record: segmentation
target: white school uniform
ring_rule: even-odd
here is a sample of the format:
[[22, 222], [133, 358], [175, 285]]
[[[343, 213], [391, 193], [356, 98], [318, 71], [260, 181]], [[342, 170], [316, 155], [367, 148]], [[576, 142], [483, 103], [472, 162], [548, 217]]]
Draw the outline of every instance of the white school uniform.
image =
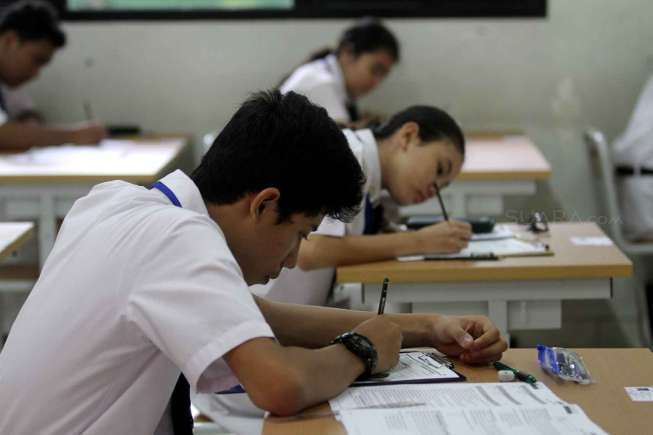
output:
[[304, 95], [313, 103], [325, 108], [331, 118], [339, 122], [352, 122], [346, 107], [349, 100], [341, 68], [335, 55], [331, 54], [323, 58], [307, 63], [297, 68], [280, 87], [280, 92], [285, 93], [292, 91]]
[[[615, 164], [631, 166], [636, 170], [641, 167], [653, 169], [653, 75], [647, 82], [635, 108], [629, 123], [625, 131], [613, 144], [613, 156]], [[617, 176], [617, 186], [619, 190], [620, 206], [625, 237], [635, 240], [653, 240], [653, 175], [634, 175], [632, 176]]]
[[0, 91], [2, 94], [6, 110], [6, 115], [8, 119], [14, 119], [24, 112], [27, 111], [31, 111], [35, 110], [35, 104], [27, 92], [22, 88], [10, 88], [5, 85], [0, 85]]
[[18, 316], [0, 358], [0, 434], [153, 434], [161, 419], [181, 369], [194, 391], [219, 391], [239, 383], [222, 358], [228, 351], [253, 338], [274, 336], [247, 288], [240, 268], [228, 247], [223, 232], [210, 217], [197, 187], [182, 171], [175, 171], [162, 180], [176, 195], [183, 208], [175, 207], [162, 192], [118, 181], [96, 185], [88, 195], [76, 202], [64, 221], [60, 233], [38, 281]]
[[[325, 305], [335, 274], [335, 268], [331, 267], [310, 271], [306, 271], [296, 268], [283, 270], [279, 277], [268, 285], [269, 290], [265, 297], [273, 300], [294, 303], [316, 305]], [[377, 144], [371, 130], [366, 129], [357, 131], [347, 130], [343, 131], [354, 154], [358, 160], [366, 177], [366, 182], [363, 189], [363, 197], [369, 195], [370, 200], [374, 205], [379, 199], [382, 191], [381, 184], [381, 170]], [[362, 203], [361, 210], [350, 223], [346, 224], [340, 221], [325, 218], [314, 234], [341, 237], [347, 235], [359, 235], [363, 234], [365, 223], [365, 202]]]

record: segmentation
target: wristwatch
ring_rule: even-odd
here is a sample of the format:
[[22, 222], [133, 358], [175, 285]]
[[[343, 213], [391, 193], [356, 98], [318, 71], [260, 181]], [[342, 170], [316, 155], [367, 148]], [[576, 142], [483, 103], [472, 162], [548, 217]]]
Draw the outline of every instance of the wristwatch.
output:
[[366, 337], [360, 334], [353, 332], [346, 332], [335, 338], [331, 344], [335, 344], [338, 343], [343, 345], [351, 352], [362, 360], [365, 366], [365, 371], [362, 375], [363, 377], [370, 376], [376, 367], [378, 360], [378, 354], [372, 342]]

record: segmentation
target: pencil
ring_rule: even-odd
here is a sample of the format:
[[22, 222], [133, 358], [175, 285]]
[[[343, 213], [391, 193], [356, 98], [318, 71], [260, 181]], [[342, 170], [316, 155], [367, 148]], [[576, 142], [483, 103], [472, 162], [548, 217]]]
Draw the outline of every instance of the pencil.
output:
[[387, 294], [389, 279], [386, 277], [383, 282], [382, 286], [381, 293], [378, 310], [378, 315], [380, 315], [384, 313], [385, 306]]
[[89, 102], [88, 101], [84, 101], [83, 105], [86, 118], [89, 122], [93, 120], [93, 114], [91, 106]]
[[440, 192], [439, 186], [435, 182], [434, 185], [436, 192], [437, 197], [443, 214], [445, 221], [449, 221], [449, 217], [445, 207]]

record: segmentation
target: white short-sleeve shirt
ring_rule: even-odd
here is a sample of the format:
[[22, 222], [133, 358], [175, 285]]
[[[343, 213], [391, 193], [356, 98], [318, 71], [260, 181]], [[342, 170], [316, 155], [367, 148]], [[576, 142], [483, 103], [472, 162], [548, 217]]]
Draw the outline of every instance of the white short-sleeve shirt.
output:
[[[653, 169], [653, 75], [648, 80], [639, 98], [627, 127], [620, 137], [616, 139], [613, 145], [613, 156], [616, 164]], [[634, 240], [653, 240], [653, 176], [649, 175], [617, 177], [617, 184], [621, 206], [625, 236]]]
[[[318, 234], [339, 237], [347, 235], [359, 235], [363, 234], [365, 223], [365, 196], [369, 196], [370, 202], [374, 203], [378, 201], [382, 190], [381, 183], [381, 170], [377, 144], [372, 132], [368, 129], [354, 131], [350, 130], [343, 130], [353, 153], [356, 157], [366, 177], [366, 182], [363, 189], [363, 200], [360, 211], [351, 222], [346, 224], [329, 218], [325, 218], [314, 234]], [[268, 283], [266, 289], [256, 291], [266, 297], [276, 301], [315, 305], [324, 305], [333, 282], [335, 271], [333, 267], [326, 268], [309, 271], [297, 267], [293, 269], [284, 269], [278, 278]]]
[[306, 96], [312, 102], [325, 108], [332, 119], [341, 122], [350, 122], [351, 120], [346, 106], [349, 98], [346, 89], [341, 69], [335, 55], [331, 54], [325, 57], [305, 64], [297, 68], [279, 88], [282, 93], [293, 91]]
[[54, 247], [35, 286], [17, 318], [0, 359], [0, 434], [153, 434], [163, 413], [181, 369], [193, 389], [208, 392], [228, 388], [239, 383], [222, 358], [228, 351], [254, 337], [274, 337], [247, 288], [240, 268], [228, 247], [223, 232], [210, 217], [197, 187], [185, 174], [177, 171], [161, 179], [180, 200], [182, 208], [176, 207], [161, 192], [119, 181], [104, 183], [94, 187], [87, 196], [77, 201], [65, 219]]

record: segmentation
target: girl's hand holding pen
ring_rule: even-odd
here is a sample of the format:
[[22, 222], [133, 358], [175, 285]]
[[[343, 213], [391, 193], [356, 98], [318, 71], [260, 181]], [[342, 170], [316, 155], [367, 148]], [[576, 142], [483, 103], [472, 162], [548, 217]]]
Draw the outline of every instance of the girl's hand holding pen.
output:
[[417, 254], [439, 254], [456, 253], [465, 248], [472, 236], [471, 227], [469, 223], [456, 221], [449, 221], [427, 226], [418, 230], [413, 233], [420, 241], [420, 252]]

